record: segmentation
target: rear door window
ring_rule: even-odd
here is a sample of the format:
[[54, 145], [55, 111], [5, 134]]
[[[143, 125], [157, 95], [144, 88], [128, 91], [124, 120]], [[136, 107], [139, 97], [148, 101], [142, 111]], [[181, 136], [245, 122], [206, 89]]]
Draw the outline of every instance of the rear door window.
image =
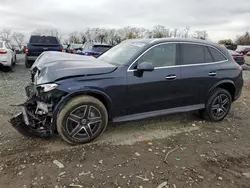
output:
[[182, 54], [182, 63], [183, 65], [196, 64], [205, 63], [205, 57], [204, 46], [195, 44], [181, 44]]
[[30, 41], [30, 43], [37, 44], [35, 43], [40, 44], [59, 44], [59, 43], [56, 37], [48, 36], [31, 36]]
[[208, 47], [208, 48], [212, 55], [215, 62], [219, 62], [222, 61], [227, 60], [224, 55], [214, 48], [210, 47]]
[[209, 63], [214, 62], [214, 60], [210, 52], [211, 51], [209, 51], [207, 46], [204, 46], [205, 59], [205, 63]]

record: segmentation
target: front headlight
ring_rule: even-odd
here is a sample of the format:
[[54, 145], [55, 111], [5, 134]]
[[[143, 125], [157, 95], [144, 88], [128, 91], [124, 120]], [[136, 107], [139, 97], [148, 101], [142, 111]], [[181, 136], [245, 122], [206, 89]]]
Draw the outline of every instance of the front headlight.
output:
[[41, 88], [42, 92], [48, 92], [53, 90], [57, 88], [58, 85], [54, 83], [50, 84], [45, 84], [38, 86]]

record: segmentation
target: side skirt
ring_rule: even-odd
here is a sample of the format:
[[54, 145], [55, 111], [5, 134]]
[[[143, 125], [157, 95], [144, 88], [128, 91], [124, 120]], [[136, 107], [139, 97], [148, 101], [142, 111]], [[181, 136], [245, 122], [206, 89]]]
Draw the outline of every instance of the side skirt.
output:
[[113, 118], [113, 122], [117, 123], [118, 122], [132, 121], [135, 120], [143, 119], [151, 117], [166, 115], [177, 113], [179, 113], [193, 111], [206, 108], [205, 107], [205, 104], [197, 104], [199, 105], [194, 105], [182, 107], [173, 108], [169, 109], [160, 110], [147, 112], [135, 114], [118, 117]]

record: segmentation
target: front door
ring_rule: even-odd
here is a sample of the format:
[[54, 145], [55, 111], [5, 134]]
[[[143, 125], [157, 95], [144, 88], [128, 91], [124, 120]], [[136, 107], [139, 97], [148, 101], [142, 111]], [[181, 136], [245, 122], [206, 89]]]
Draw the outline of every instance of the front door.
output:
[[[133, 66], [131, 66], [127, 73], [127, 81], [128, 85], [127, 90], [128, 95], [127, 97], [128, 105], [127, 103], [126, 115], [146, 112], [172, 108], [177, 107], [180, 105], [178, 98], [179, 94], [180, 87], [180, 68], [178, 64], [179, 45], [174, 43], [165, 43], [163, 44], [159, 44], [154, 46], [149, 49], [137, 60]], [[136, 70], [138, 65], [144, 62], [152, 63], [154, 67], [154, 71], [148, 71], [140, 72]]]

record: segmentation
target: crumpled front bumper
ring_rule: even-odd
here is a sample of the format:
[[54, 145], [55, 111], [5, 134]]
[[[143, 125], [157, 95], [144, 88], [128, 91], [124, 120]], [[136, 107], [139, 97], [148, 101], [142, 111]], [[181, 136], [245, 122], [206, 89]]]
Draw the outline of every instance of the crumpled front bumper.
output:
[[51, 129], [39, 126], [38, 127], [35, 121], [34, 122], [34, 117], [33, 117], [29, 114], [32, 112], [28, 112], [28, 108], [27, 108], [24, 103], [22, 107], [22, 112], [19, 113], [12, 117], [10, 120], [11, 125], [21, 134], [25, 136], [32, 137], [48, 138], [52, 136], [53, 135], [53, 131]]

